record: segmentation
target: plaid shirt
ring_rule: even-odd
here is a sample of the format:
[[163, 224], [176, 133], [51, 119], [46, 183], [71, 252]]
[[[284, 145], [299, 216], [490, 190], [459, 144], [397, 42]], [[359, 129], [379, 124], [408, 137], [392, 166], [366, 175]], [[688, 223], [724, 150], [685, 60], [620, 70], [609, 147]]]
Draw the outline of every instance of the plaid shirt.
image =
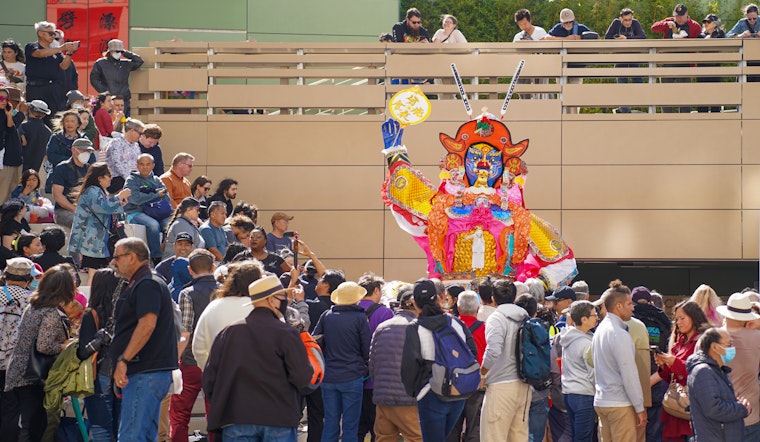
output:
[[193, 328], [194, 310], [193, 303], [190, 297], [186, 293], [184, 289], [179, 296], [179, 307], [180, 307], [182, 322], [181, 320], [182, 329], [182, 333], [193, 333]]

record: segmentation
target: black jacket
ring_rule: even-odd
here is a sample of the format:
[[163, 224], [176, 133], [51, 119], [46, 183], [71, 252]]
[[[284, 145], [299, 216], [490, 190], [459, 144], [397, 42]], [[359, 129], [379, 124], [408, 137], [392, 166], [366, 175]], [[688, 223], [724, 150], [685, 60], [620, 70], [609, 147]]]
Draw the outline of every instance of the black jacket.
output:
[[265, 308], [255, 308], [244, 320], [235, 323], [222, 330], [213, 343], [203, 375], [203, 389], [210, 403], [208, 418], [208, 431], [216, 431], [229, 424], [247, 424], [294, 428], [298, 425], [301, 416], [300, 401], [298, 389], [308, 386], [313, 372], [303, 343], [296, 329], [280, 321], [273, 311]]
[[668, 343], [672, 329], [672, 322], [664, 311], [653, 305], [646, 303], [635, 303], [634, 308], [633, 317], [643, 322], [647, 328], [650, 340], [650, 345], [656, 345], [664, 352], [668, 352]]
[[99, 59], [94, 63], [90, 75], [90, 81], [95, 89], [101, 93], [107, 91], [114, 95], [120, 95], [127, 99], [131, 97], [129, 86], [129, 76], [131, 72], [140, 68], [144, 62], [140, 56], [129, 51], [124, 50], [123, 53], [124, 58], [117, 60], [113, 59], [110, 55]]

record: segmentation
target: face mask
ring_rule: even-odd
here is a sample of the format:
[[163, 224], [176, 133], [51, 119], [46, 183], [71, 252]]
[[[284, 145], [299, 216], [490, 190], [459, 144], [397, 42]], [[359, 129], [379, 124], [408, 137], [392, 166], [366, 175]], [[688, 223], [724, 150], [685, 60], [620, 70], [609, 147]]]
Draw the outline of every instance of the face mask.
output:
[[726, 363], [730, 363], [735, 358], [736, 352], [736, 351], [735, 347], [726, 347], [725, 350], [725, 354], [721, 356], [723, 362]]
[[116, 60], [120, 60], [122, 55], [122, 52], [112, 52], [111, 54], [112, 58]]
[[91, 153], [89, 151], [87, 152], [83, 152], [78, 154], [77, 157], [78, 159], [81, 163], [85, 164], [89, 161]]
[[37, 289], [39, 282], [39, 280], [35, 279], [33, 279], [29, 287], [29, 290], [33, 292], [34, 291]]
[[51, 48], [56, 48], [61, 47], [61, 44], [59, 40], [53, 40], [50, 45]]
[[75, 103], [76, 104], [72, 104], [72, 109], [83, 109], [84, 107], [84, 105], [83, 104]]
[[287, 298], [280, 300], [280, 303], [278, 309], [279, 311], [282, 315], [284, 317], [287, 311], [288, 303]]

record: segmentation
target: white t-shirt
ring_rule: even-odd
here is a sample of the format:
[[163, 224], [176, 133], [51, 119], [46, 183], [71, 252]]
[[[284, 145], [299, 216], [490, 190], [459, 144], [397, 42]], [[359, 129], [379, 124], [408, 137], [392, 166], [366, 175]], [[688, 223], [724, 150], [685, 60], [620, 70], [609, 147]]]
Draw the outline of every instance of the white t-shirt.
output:
[[529, 36], [525, 31], [521, 31], [514, 36], [513, 42], [522, 41], [522, 40], [529, 41], [533, 40], [534, 41], [541, 40], [548, 35], [546, 31], [542, 28], [534, 25], [533, 33]]
[[14, 86], [18, 88], [23, 90], [24, 88], [26, 78], [25, 75], [25, 64], [20, 62], [15, 62], [11, 63], [5, 62], [5, 65], [8, 69], [10, 74], [16, 77], [19, 77], [25, 81], [22, 83], [13, 83], [6, 77], [6, 73], [4, 69], [0, 65], [0, 87]]
[[439, 39], [440, 40], [447, 39], [444, 41], [440, 41], [443, 43], [467, 43], [467, 41], [463, 34], [456, 28], [447, 38], [443, 29], [438, 29], [434, 35], [432, 41], [437, 43]]

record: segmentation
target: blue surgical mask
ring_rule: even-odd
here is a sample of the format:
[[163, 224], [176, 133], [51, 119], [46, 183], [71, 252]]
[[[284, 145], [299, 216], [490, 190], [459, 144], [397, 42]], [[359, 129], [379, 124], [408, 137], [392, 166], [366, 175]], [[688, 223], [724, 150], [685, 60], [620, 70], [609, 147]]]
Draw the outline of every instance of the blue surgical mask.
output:
[[728, 363], [732, 362], [735, 357], [736, 353], [736, 351], [735, 347], [726, 347], [725, 350], [725, 354], [721, 355], [721, 358], [724, 363]]
[[33, 279], [29, 287], [29, 290], [32, 292], [36, 290], [38, 286], [39, 282], [39, 280], [37, 279]]

